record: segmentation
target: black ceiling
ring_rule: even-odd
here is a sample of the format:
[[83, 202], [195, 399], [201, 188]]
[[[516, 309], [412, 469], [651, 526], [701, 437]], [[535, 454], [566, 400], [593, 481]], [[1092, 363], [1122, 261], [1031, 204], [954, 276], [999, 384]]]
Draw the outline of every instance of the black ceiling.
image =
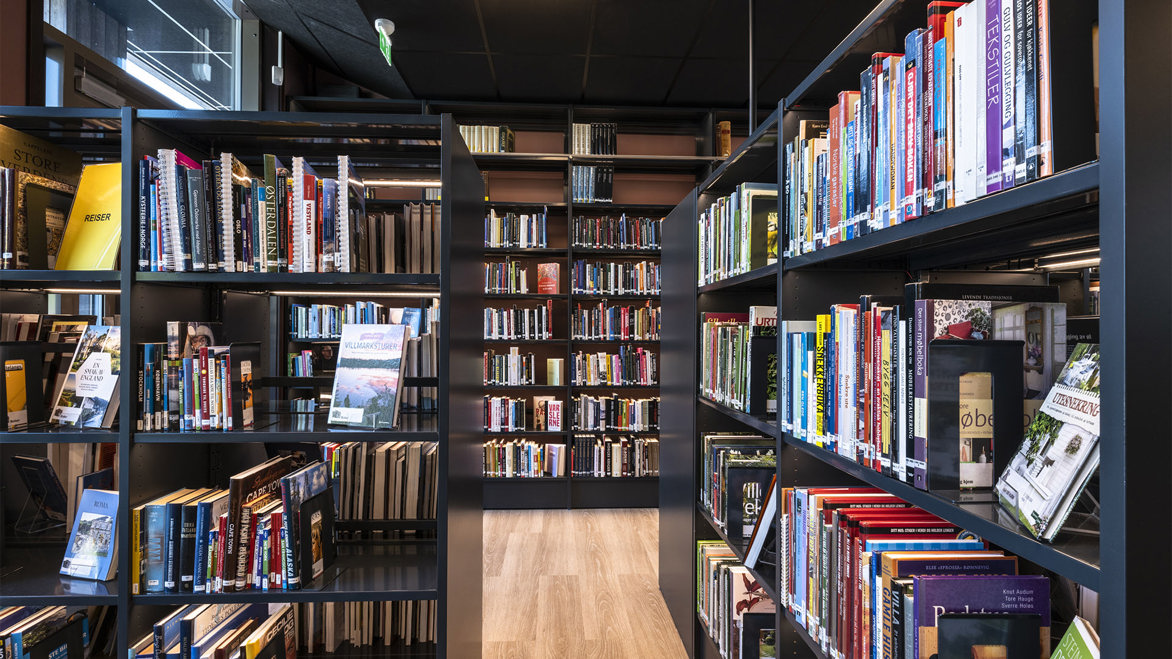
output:
[[[745, 107], [748, 102], [748, 13], [750, 0], [245, 0], [260, 20], [282, 31], [322, 66], [372, 91], [393, 98], [724, 107]], [[875, 0], [755, 0], [754, 56], [759, 106], [774, 106], [874, 6]], [[373, 20], [381, 17], [395, 21], [392, 69], [379, 54]]]

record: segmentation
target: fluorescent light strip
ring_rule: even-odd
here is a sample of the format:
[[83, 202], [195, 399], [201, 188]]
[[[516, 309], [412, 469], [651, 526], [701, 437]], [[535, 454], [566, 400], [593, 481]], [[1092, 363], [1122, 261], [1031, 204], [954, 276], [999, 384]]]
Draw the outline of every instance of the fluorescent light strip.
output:
[[283, 290], [281, 291], [271, 291], [271, 295], [278, 296], [317, 297], [349, 297], [353, 298], [366, 297], [424, 298], [440, 297], [439, 291], [403, 292], [371, 291], [356, 291], [350, 292], [328, 291], [311, 291]]
[[48, 288], [44, 289], [36, 289], [39, 291], [56, 294], [102, 295], [120, 295], [121, 291], [117, 288], [105, 289], [88, 288], [90, 289], [80, 288]]
[[1100, 264], [1100, 257], [1068, 261], [1043, 264], [1039, 266], [1044, 269], [1051, 270], [1070, 268], [1077, 268], [1097, 266]]
[[1097, 246], [1092, 248], [1089, 248], [1058, 253], [1050, 254], [1039, 258], [1048, 259], [1062, 258], [1090, 254], [1098, 254], [1100, 250]]
[[370, 187], [409, 187], [432, 188], [440, 188], [443, 184], [437, 180], [400, 180], [378, 179], [367, 179], [363, 181], [365, 186]]
[[165, 82], [155, 74], [139, 64], [133, 59], [128, 57], [124, 60], [127, 71], [140, 80], [148, 84], [153, 89], [186, 109], [200, 110], [207, 109], [205, 105], [197, 102], [186, 94], [180, 91], [175, 87]]

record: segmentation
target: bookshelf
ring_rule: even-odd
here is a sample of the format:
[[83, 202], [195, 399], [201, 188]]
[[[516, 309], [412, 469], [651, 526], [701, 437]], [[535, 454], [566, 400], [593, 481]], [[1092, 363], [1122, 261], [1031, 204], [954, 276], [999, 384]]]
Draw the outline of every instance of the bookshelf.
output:
[[[436, 600], [438, 641], [410, 647], [390, 646], [386, 656], [476, 657], [480, 654], [481, 442], [479, 419], [481, 338], [477, 310], [483, 305], [480, 230], [483, 216], [482, 177], [449, 116], [349, 115], [341, 113], [236, 113], [0, 107], [0, 123], [74, 149], [88, 160], [123, 161], [121, 270], [113, 272], [0, 271], [0, 305], [7, 311], [47, 312], [48, 293], [108, 292], [107, 315], [120, 314], [123, 358], [136, 355], [138, 343], [163, 339], [164, 320], [220, 320], [233, 341], [260, 341], [256, 430], [192, 433], [135, 431], [135, 379], [128, 368], [120, 382], [119, 422], [115, 430], [69, 431], [54, 428], [0, 433], [0, 451], [6, 464], [13, 452], [41, 450], [54, 443], [116, 442], [119, 499], [117, 579], [98, 583], [57, 576], [65, 538], [34, 545], [5, 534], [0, 604], [116, 605], [119, 655], [160, 617], [178, 604], [242, 602], [336, 602]], [[181, 149], [197, 158], [229, 150], [255, 168], [262, 153], [325, 159], [349, 152], [362, 172], [389, 173], [420, 168], [440, 180], [443, 197], [439, 274], [423, 275], [360, 273], [135, 273], [137, 194], [134, 161], [163, 147]], [[317, 442], [388, 442], [438, 442], [438, 518], [381, 522], [338, 520], [340, 530], [404, 530], [416, 532], [396, 540], [340, 540], [337, 563], [302, 590], [250, 591], [216, 594], [130, 594], [129, 510], [135, 505], [180, 486], [224, 486], [229, 476], [263, 460], [271, 448]], [[328, 428], [322, 415], [295, 417], [283, 400], [293, 388], [330, 386], [318, 378], [288, 379], [282, 357], [288, 342], [287, 300], [326, 295], [341, 286], [355, 297], [388, 296], [390, 302], [438, 298], [440, 311], [439, 376], [409, 380], [405, 385], [437, 387], [438, 413], [407, 414], [395, 430], [363, 431]]]
[[[1171, 538], [1169, 524], [1136, 514], [1137, 506], [1165, 506], [1172, 498], [1164, 468], [1169, 456], [1162, 413], [1170, 388], [1166, 343], [1169, 319], [1151, 315], [1169, 299], [1168, 226], [1151, 214], [1166, 208], [1167, 173], [1172, 167], [1166, 146], [1170, 62], [1167, 47], [1154, 57], [1134, 55], [1134, 45], [1156, 37], [1153, 21], [1169, 17], [1168, 7], [1108, 1], [1064, 3], [1060, 20], [1053, 20], [1054, 174], [947, 210], [783, 260], [777, 267], [697, 289], [694, 285], [695, 236], [668, 233], [664, 245], [663, 407], [660, 542], [660, 588], [691, 657], [719, 657], [696, 615], [693, 592], [696, 539], [719, 537], [697, 506], [696, 436], [707, 428], [766, 431], [777, 438], [778, 485], [872, 485], [967, 529], [1019, 559], [1026, 568], [1097, 592], [1103, 656], [1124, 656], [1161, 643], [1170, 609], [1166, 595], [1172, 574], [1158, 554]], [[1098, 248], [1103, 316], [1114, 320], [1100, 324], [1102, 383], [1101, 463], [1096, 486], [1102, 513], [1097, 535], [1062, 532], [1051, 542], [1037, 540], [990, 503], [959, 503], [885, 476], [784, 431], [775, 419], [748, 418], [697, 397], [696, 319], [702, 310], [741, 311], [747, 303], [778, 304], [779, 320], [804, 320], [863, 293], [900, 294], [903, 284], [948, 269], [962, 281], [995, 281], [1002, 271], [1056, 252]], [[855, 89], [873, 51], [903, 52], [902, 35], [924, 24], [924, 3], [883, 0], [828, 53], [779, 105], [764, 125], [776, 138], [759, 131], [670, 213], [669, 222], [692, 225], [706, 193], [749, 180], [785, 182], [777, 146], [795, 138], [800, 120], [825, 117], [839, 90]], [[779, 656], [828, 656], [787, 611], [776, 615]], [[1091, 24], [1099, 26], [1099, 137], [1096, 133]], [[1087, 299], [1064, 297], [1070, 317], [1085, 314]], [[1049, 275], [1051, 284], [1088, 278], [1058, 271]], [[754, 145], [759, 143], [760, 163], [748, 166]], [[1065, 630], [1063, 622], [1052, 631], [1056, 640]]]

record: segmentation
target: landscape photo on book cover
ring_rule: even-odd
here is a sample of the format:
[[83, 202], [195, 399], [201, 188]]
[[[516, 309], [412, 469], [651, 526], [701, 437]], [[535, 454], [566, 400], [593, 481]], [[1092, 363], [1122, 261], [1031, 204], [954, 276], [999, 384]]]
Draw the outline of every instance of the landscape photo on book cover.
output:
[[95, 326], [88, 327], [80, 341], [51, 420], [57, 423], [82, 427], [100, 427], [110, 404], [120, 370], [120, 328], [116, 326]]
[[366, 427], [392, 427], [395, 421], [401, 362], [405, 340], [405, 325], [345, 325], [342, 332], [329, 417], [329, 423]]
[[80, 516], [77, 533], [70, 551], [75, 562], [82, 559], [89, 560], [107, 557], [110, 553], [113, 528], [113, 517], [106, 515], [88, 512], [82, 512]]

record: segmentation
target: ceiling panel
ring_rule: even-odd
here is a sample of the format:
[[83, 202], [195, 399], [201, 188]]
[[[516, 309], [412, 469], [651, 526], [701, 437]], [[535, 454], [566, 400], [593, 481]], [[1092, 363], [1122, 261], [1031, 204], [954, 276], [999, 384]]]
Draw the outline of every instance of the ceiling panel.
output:
[[367, 88], [378, 89], [385, 95], [395, 98], [403, 98], [411, 96], [411, 92], [398, 71], [387, 64], [378, 48], [376, 39], [364, 39], [303, 14], [303, 19], [318, 41], [325, 46], [346, 77]]
[[422, 53], [410, 51], [396, 52], [393, 57], [396, 67], [417, 98], [429, 99], [480, 100], [494, 100], [498, 97], [493, 84], [487, 56], [483, 54]]
[[538, 58], [520, 55], [494, 55], [493, 60], [496, 71], [501, 97], [511, 100], [528, 101], [577, 102], [581, 97], [585, 58], [561, 55], [549, 55]]
[[585, 55], [589, 41], [590, 28], [593, 0], [478, 0], [482, 12], [490, 50], [494, 53]]
[[692, 43], [697, 27], [713, 4], [712, 0], [657, 0], [638, 2], [627, 0], [598, 0], [598, 5], [591, 54], [666, 57], [683, 57]]
[[377, 44], [377, 36], [372, 23], [368, 21], [357, 4], [353, 2], [322, 2], [322, 0], [288, 0], [292, 10], [304, 17], [320, 24], [327, 24], [339, 31], [345, 32], [353, 37], [362, 39]]
[[656, 105], [662, 102], [668, 91], [678, 66], [678, 60], [673, 58], [653, 57], [595, 57], [590, 58], [585, 96], [593, 103], [619, 103]]
[[667, 104], [672, 105], [701, 106], [727, 106], [738, 107], [748, 102], [748, 81], [747, 62], [740, 60], [696, 58], [689, 58], [684, 64], [667, 99]]
[[747, 59], [748, 53], [748, 18], [747, 1], [731, 2], [726, 0], [718, 3], [703, 19], [699, 26], [694, 25], [691, 29], [698, 30], [698, 36], [690, 53], [691, 57]]
[[793, 90], [815, 66], [818, 62], [801, 60], [784, 60], [775, 66], [772, 71], [763, 71], [761, 75], [765, 76], [758, 88], [758, 96], [763, 104], [775, 105], [784, 96]]

